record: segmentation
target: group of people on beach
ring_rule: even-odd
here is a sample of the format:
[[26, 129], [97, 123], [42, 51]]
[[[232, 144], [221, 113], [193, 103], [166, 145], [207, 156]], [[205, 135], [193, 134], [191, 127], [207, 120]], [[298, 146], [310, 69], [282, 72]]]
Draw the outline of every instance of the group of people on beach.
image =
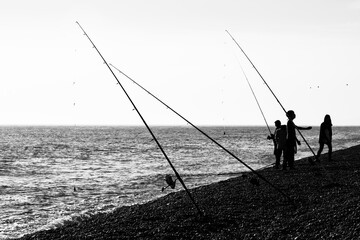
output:
[[[297, 145], [301, 144], [296, 135], [296, 130], [309, 130], [313, 127], [302, 127], [296, 126], [293, 121], [296, 117], [294, 110], [290, 110], [286, 112], [287, 119], [288, 117], [287, 125], [282, 125], [280, 120], [275, 120], [275, 129], [274, 133], [267, 137], [273, 140], [274, 144], [275, 168], [279, 169], [280, 167], [281, 156], [283, 156], [283, 162], [282, 169], [285, 170], [289, 167], [290, 169], [294, 169], [295, 155], [297, 151]], [[320, 162], [320, 155], [323, 150], [325, 143], [328, 147], [328, 160], [331, 161], [332, 147], [332, 124], [331, 120], [330, 115], [326, 114], [324, 120], [324, 122], [320, 125], [319, 144], [320, 145], [315, 159], [316, 162]]]

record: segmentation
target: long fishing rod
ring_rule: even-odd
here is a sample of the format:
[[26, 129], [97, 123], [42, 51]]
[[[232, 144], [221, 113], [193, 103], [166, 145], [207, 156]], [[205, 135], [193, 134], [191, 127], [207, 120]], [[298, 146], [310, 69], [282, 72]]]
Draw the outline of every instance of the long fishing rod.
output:
[[241, 71], [242, 69], [243, 74], [245, 77], [250, 88], [253, 95], [255, 99], [259, 109], [265, 122], [267, 127], [270, 134], [271, 136], [272, 134], [272, 133], [269, 126], [265, 116], [263, 112], [259, 102], [251, 85], [244, 70], [240, 64]]
[[143, 122], [149, 132], [153, 138], [163, 154], [173, 171], [188, 195], [200, 215], [203, 216], [203, 214], [199, 207], [192, 196], [181, 177], [175, 168], [160, 144], [152, 131], [141, 114], [132, 100], [121, 83], [120, 82], [114, 73], [105, 59], [97, 48], [93, 42], [78, 22], [76, 22], [90, 42], [108, 68], [127, 97]]
[[277, 187], [260, 174], [239, 158], [207, 134], [188, 120], [172, 108], [157, 97], [142, 86], [122, 71], [110, 63], [111, 66], [118, 71], [123, 75], [154, 98], [182, 119], [201, 133], [226, 152], [234, 158], [241, 163], [247, 168], [261, 179], [263, 180], [273, 188], [283, 195], [284, 196], [293, 204], [294, 204], [292, 199], [283, 191], [279, 188]]
[[[232, 39], [243, 53], [248, 60], [256, 71], [263, 81], [268, 88], [279, 104], [285, 113], [286, 114], [287, 112], [277, 97], [272, 90], [263, 77], [255, 66], [247, 55], [244, 51], [239, 44], [230, 33], [228, 30], [225, 30]], [[316, 157], [316, 155], [312, 148], [311, 148], [309, 144], [303, 135], [298, 128], [296, 128], [298, 132], [310, 150], [315, 157]]]
[[260, 73], [250, 59], [238, 43], [233, 37], [228, 30], [225, 30], [233, 40], [243, 53], [249, 61], [258, 74], [266, 85], [277, 101], [280, 105], [284, 111], [285, 113], [286, 111], [285, 109], [279, 100], [270, 87]]

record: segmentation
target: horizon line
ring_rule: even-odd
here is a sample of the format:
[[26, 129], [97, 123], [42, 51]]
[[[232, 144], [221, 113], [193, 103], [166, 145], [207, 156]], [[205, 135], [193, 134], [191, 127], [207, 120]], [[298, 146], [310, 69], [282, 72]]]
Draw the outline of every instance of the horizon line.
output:
[[[0, 124], [0, 127], [143, 127], [145, 128], [146, 126], [139, 124], [140, 125], [124, 124]], [[248, 124], [229, 125], [211, 124], [199, 124], [198, 127], [267, 127], [266, 125]], [[191, 125], [187, 124], [153, 124], [152, 127], [192, 127]], [[360, 125], [347, 125], [339, 124], [332, 127], [360, 127]], [[311, 126], [314, 127], [321, 127], [317, 125], [315, 126]], [[310, 125], [308, 124], [303, 124], [306, 125]], [[272, 127], [276, 127], [274, 126], [269, 126]]]

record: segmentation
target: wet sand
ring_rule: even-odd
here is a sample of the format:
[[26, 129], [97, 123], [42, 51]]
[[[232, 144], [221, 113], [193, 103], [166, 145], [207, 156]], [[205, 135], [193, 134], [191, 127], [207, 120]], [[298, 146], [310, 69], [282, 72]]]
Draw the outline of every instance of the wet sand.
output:
[[263, 169], [257, 172], [277, 188], [276, 189], [262, 179], [252, 173], [243, 173], [235, 178], [190, 190], [202, 212], [202, 217], [198, 212], [184, 191], [172, 193], [148, 203], [119, 208], [111, 213], [94, 215], [80, 220], [67, 223], [59, 228], [38, 232], [25, 236], [20, 239], [358, 239], [360, 235], [360, 145], [343, 150], [333, 152], [333, 161], [328, 162], [326, 154], [321, 156], [321, 164], [310, 165], [308, 159], [302, 159], [296, 162], [296, 169], [284, 171], [271, 168]]

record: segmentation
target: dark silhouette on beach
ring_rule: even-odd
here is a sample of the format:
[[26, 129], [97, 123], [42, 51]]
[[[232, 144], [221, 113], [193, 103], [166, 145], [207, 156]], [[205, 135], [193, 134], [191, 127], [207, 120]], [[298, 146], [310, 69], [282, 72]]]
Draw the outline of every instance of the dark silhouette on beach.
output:
[[332, 159], [332, 123], [330, 115], [326, 114], [324, 118], [324, 121], [320, 126], [319, 142], [320, 146], [319, 149], [317, 153], [316, 160], [318, 162], [320, 162], [320, 155], [323, 150], [325, 143], [328, 147], [328, 160], [331, 161]]
[[283, 170], [286, 170], [288, 165], [290, 169], [294, 169], [294, 166], [295, 154], [297, 151], [297, 142], [299, 145], [299, 141], [297, 140], [296, 133], [295, 129], [302, 130], [309, 130], [313, 128], [311, 127], [300, 127], [295, 125], [293, 121], [296, 117], [296, 113], [292, 110], [288, 110], [290, 111], [287, 111], [286, 115], [288, 118], [287, 127], [286, 146], [285, 153], [284, 157]]
[[273, 139], [274, 143], [275, 166], [275, 167], [277, 170], [280, 166], [280, 162], [282, 154], [284, 156], [285, 149], [286, 143], [286, 125], [281, 125], [281, 121], [280, 120], [276, 120], [275, 122], [275, 126], [276, 128], [273, 135], [272, 133], [269, 137], [268, 135], [268, 139]]

